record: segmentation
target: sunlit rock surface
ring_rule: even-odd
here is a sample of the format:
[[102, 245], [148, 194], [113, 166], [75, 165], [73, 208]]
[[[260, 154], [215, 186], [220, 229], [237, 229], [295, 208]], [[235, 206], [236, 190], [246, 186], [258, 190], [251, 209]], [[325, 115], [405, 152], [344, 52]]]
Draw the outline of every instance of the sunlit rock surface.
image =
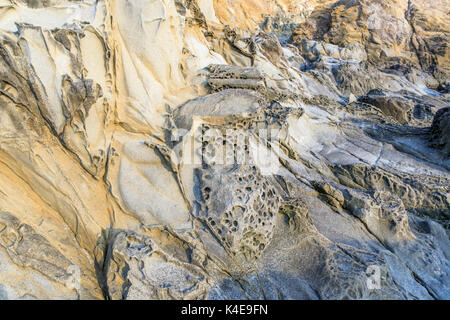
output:
[[449, 2], [437, 0], [342, 1], [170, 0], [0, 0], [0, 299], [450, 299], [450, 103]]

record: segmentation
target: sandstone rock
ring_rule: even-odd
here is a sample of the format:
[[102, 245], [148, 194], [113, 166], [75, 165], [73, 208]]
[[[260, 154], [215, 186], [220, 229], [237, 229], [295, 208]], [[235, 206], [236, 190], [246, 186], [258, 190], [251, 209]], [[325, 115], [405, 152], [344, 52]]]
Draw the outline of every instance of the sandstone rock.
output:
[[410, 122], [412, 119], [412, 115], [414, 107], [411, 101], [404, 99], [404, 98], [389, 94], [376, 90], [370, 90], [368, 94], [360, 99], [361, 102], [367, 103], [373, 105], [381, 110], [384, 114], [393, 118], [400, 123], [403, 124]]
[[92, 0], [0, 1], [0, 299], [450, 299], [450, 252], [449, 63], [447, 2], [438, 0], [340, 1], [301, 1], [145, 0], [140, 1]]
[[445, 156], [448, 157], [450, 156], [450, 108], [446, 107], [439, 110], [436, 114], [431, 127], [432, 139], [432, 143], [433, 147], [440, 148]]
[[189, 253], [189, 247], [179, 239], [172, 237], [167, 231], [157, 230], [152, 232], [161, 237], [162, 244], [154, 236], [150, 237], [132, 232], [120, 231], [115, 234], [108, 249], [104, 268], [108, 297], [114, 300], [129, 299], [134, 300], [179, 299], [199, 299], [204, 298], [208, 287], [207, 276], [200, 266], [195, 266]]
[[448, 18], [444, 13], [448, 7], [447, 2], [437, 1], [433, 2], [421, 1], [392, 0], [388, 1], [353, 1], [349, 0], [317, 7], [312, 13], [309, 21], [298, 25], [297, 29], [293, 31], [293, 41], [299, 41], [303, 39], [316, 39], [325, 41], [342, 47], [355, 42], [362, 44], [367, 51], [368, 59], [377, 63], [384, 60], [402, 57], [414, 64], [424, 71], [431, 72], [439, 82], [443, 82], [448, 76], [448, 61], [449, 53], [447, 48], [449, 39], [444, 26], [448, 25]]

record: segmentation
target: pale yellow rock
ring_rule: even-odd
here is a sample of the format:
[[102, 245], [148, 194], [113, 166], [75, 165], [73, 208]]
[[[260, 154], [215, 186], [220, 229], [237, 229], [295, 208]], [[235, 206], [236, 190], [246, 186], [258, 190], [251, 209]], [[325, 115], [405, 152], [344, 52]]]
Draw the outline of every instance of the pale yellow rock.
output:
[[[0, 0], [0, 299], [328, 299], [449, 299], [448, 228], [450, 165], [442, 149], [447, 113], [438, 110], [448, 105], [448, 1], [424, 1], [156, 0]], [[383, 289], [376, 292], [365, 287], [368, 269], [378, 265]], [[390, 110], [383, 102], [393, 98], [409, 110]], [[438, 116], [430, 138], [428, 129], [436, 112]]]

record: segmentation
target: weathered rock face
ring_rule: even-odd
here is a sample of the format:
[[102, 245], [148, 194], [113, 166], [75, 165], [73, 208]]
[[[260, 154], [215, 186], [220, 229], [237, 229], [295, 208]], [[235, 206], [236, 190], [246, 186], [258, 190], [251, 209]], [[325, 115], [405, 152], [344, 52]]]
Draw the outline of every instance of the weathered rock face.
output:
[[448, 2], [439, 0], [331, 1], [113, 0], [76, 0], [20, 1], [0, 0], [0, 299], [450, 299], [450, 153], [449, 38]]
[[449, 41], [448, 26], [450, 22], [447, 13], [450, 7], [447, 1], [404, 0], [372, 1], [365, 0], [357, 1], [349, 0], [347, 1], [330, 2], [314, 10], [308, 20], [300, 24], [292, 33], [292, 39], [296, 41], [306, 38], [318, 39], [341, 46], [346, 46], [352, 43], [360, 43], [366, 49], [369, 60], [376, 64], [384, 63], [389, 64], [401, 63], [406, 65], [411, 64], [422, 70], [433, 74], [439, 82], [448, 82], [450, 52], [448, 48]]
[[446, 107], [438, 110], [436, 114], [431, 127], [432, 139], [432, 146], [442, 150], [444, 158], [450, 156], [450, 107]]

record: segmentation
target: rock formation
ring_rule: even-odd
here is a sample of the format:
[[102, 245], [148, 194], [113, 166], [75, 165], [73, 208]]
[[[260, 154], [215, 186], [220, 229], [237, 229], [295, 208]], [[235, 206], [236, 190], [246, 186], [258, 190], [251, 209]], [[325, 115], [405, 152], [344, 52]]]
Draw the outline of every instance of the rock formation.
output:
[[448, 1], [434, 0], [295, 0], [244, 1], [219, 0], [0, 0], [0, 299], [450, 299], [450, 66]]

